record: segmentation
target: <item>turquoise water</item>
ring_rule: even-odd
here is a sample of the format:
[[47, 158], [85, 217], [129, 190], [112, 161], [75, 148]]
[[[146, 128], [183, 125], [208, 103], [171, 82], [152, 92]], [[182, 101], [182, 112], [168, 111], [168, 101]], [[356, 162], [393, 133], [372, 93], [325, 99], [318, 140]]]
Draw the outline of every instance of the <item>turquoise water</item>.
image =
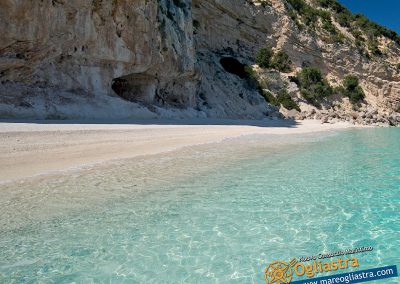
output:
[[[0, 196], [0, 283], [265, 283], [262, 272], [271, 261], [373, 245], [374, 251], [355, 255], [359, 258], [360, 270], [400, 263], [400, 129], [364, 129], [325, 134], [316, 140], [313, 136], [281, 137], [278, 146], [270, 146], [270, 141], [260, 136], [213, 145], [204, 145], [147, 159], [138, 159], [34, 181], [2, 186]], [[400, 283], [397, 278], [374, 283]]]

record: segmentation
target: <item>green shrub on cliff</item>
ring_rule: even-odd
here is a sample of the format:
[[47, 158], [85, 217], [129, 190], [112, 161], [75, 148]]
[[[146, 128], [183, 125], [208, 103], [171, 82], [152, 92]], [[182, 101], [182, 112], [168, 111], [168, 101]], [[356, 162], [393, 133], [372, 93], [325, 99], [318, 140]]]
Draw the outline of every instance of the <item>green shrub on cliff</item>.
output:
[[246, 74], [247, 79], [254, 81], [258, 81], [257, 75], [253, 68], [251, 67], [253, 66], [246, 65], [245, 67], [244, 65], [244, 70]]
[[347, 75], [344, 79], [343, 83], [344, 91], [344, 95], [347, 96], [352, 104], [356, 104], [363, 100], [365, 96], [363, 89], [359, 86], [359, 78], [353, 75]]
[[303, 10], [307, 4], [303, 1], [305, 0], [288, 0], [288, 2], [293, 8], [294, 9], [299, 12]]
[[299, 106], [291, 97], [286, 90], [281, 90], [277, 95], [276, 100], [277, 102], [287, 109], [290, 110], [294, 109], [298, 111], [302, 111], [301, 110]]
[[347, 12], [338, 13], [336, 16], [336, 20], [340, 26], [348, 28], [351, 27], [352, 18], [352, 14], [351, 13], [347, 11]]
[[274, 95], [270, 92], [266, 90], [264, 90], [263, 89], [262, 94], [266, 101], [273, 105], [278, 106], [279, 106], [279, 105]]
[[358, 77], [357, 77], [353, 75], [347, 75], [344, 79], [343, 86], [344, 84], [345, 89], [349, 90], [353, 90], [354, 89], [358, 86], [359, 82]]
[[327, 80], [323, 76], [320, 70], [316, 68], [310, 67], [306, 67], [301, 70], [297, 75], [297, 80], [299, 83], [300, 91], [302, 95], [307, 101], [313, 105], [318, 107], [323, 99], [331, 95], [332, 95], [333, 91]]
[[281, 105], [287, 109], [290, 110], [294, 109], [298, 111], [302, 111], [301, 110], [299, 106], [291, 97], [286, 90], [282, 90], [278, 93], [276, 97], [271, 93], [269, 91], [263, 90], [263, 95], [266, 101], [273, 105], [280, 107]]
[[255, 59], [258, 66], [262, 68], [269, 68], [271, 65], [271, 60], [273, 55], [273, 51], [271, 48], [267, 47], [268, 48], [262, 48], [257, 52], [256, 57]]
[[313, 27], [314, 25], [318, 20], [319, 14], [318, 10], [311, 7], [312, 6], [307, 5], [302, 11], [302, 15], [304, 23], [309, 26]]
[[295, 109], [296, 110], [301, 111], [299, 106], [291, 97], [285, 89], [283, 89], [275, 96], [270, 92], [265, 89], [267, 87], [266, 84], [261, 82], [257, 73], [251, 66], [245, 66], [244, 69], [247, 75], [247, 79], [249, 84], [255, 87], [264, 98], [267, 102], [278, 107], [282, 106], [289, 110]]
[[375, 40], [369, 40], [368, 43], [368, 47], [372, 54], [375, 55], [379, 56], [383, 54], [382, 53], [380, 49], [377, 41]]
[[313, 28], [314, 28], [317, 23], [319, 18], [326, 19], [330, 19], [330, 13], [321, 9], [317, 9], [308, 4], [303, 0], [288, 0], [288, 2], [292, 7], [301, 17], [304, 24]]
[[343, 43], [345, 38], [345, 37], [335, 26], [332, 22], [330, 18], [328, 19], [323, 19], [322, 22], [322, 28], [329, 33], [330, 37], [331, 38], [329, 38], [332, 43]]
[[273, 68], [279, 71], [283, 72], [287, 72], [291, 70], [291, 61], [289, 57], [285, 52], [281, 50], [276, 53], [274, 53], [272, 49], [268, 47], [269, 48], [263, 48], [258, 51], [255, 57], [256, 62], [259, 67], [264, 68]]
[[[383, 36], [387, 38], [392, 40], [398, 44], [400, 44], [400, 36], [396, 32], [374, 22], [369, 19], [365, 16], [361, 14], [353, 14], [345, 7], [336, 0], [316, 0], [320, 7], [327, 9], [331, 9], [334, 13], [332, 13], [335, 19], [342, 27], [349, 28], [359, 28], [367, 37], [371, 41], [376, 41], [377, 37]], [[299, 1], [305, 3], [301, 0], [289, 0], [289, 2], [295, 2]], [[295, 6], [302, 8], [302, 5]]]
[[282, 72], [289, 72], [291, 69], [291, 61], [289, 58], [288, 54], [281, 50], [282, 51], [278, 51], [273, 57], [271, 61], [271, 67]]

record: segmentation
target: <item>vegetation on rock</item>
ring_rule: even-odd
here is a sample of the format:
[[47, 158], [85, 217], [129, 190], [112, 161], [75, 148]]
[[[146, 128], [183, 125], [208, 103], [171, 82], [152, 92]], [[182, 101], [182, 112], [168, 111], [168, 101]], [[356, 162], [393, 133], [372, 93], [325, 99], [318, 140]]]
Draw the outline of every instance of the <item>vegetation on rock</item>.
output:
[[[289, 15], [295, 22], [298, 27], [301, 28], [301, 24], [298, 23], [297, 14], [301, 17], [302, 22], [307, 26], [308, 26], [312, 29], [317, 29], [315, 28], [319, 26], [325, 31], [329, 34], [328, 41], [334, 43], [343, 43], [345, 38], [343, 34], [338, 30], [332, 22], [331, 13], [323, 9], [314, 8], [314, 7], [308, 4], [303, 0], [288, 0], [288, 2], [291, 6], [296, 12], [291, 9], [287, 10]], [[323, 5], [320, 6], [324, 7]]]
[[314, 26], [318, 19], [320, 15], [319, 13], [323, 10], [320, 10], [316, 9], [309, 5], [303, 0], [288, 0], [288, 2], [293, 8], [301, 16], [303, 21], [305, 25], [310, 26]]
[[301, 111], [300, 107], [299, 106], [292, 98], [286, 90], [282, 90], [277, 94], [276, 99], [277, 103], [281, 104], [284, 107], [289, 110], [296, 109], [294, 110]]
[[271, 67], [282, 72], [289, 72], [291, 69], [291, 65], [292, 63], [288, 55], [288, 54], [281, 50], [282, 51], [278, 51], [273, 57], [271, 61]]
[[267, 88], [266, 84], [261, 82], [257, 73], [251, 66], [245, 66], [245, 70], [247, 75], [248, 82], [257, 88], [259, 92], [264, 98], [267, 102], [275, 106], [280, 107], [281, 105], [287, 109], [290, 110], [294, 109], [298, 111], [302, 111], [299, 106], [292, 98], [288, 92], [284, 89], [280, 90], [275, 97], [270, 91], [266, 90]]
[[385, 37], [395, 42], [400, 45], [400, 37], [396, 32], [374, 22], [370, 20], [365, 16], [361, 14], [353, 14], [336, 0], [314, 0], [318, 8], [316, 8], [304, 0], [286, 0], [291, 5], [288, 9], [288, 14], [295, 22], [298, 27], [301, 27], [298, 20], [299, 16], [304, 25], [309, 26], [312, 30], [318, 27], [330, 34], [329, 42], [336, 43], [344, 43], [345, 37], [335, 26], [332, 22], [332, 17], [341, 26], [347, 29], [354, 37], [356, 46], [362, 54], [369, 58], [369, 54], [366, 50], [368, 49], [371, 54], [377, 56], [384, 55], [379, 47], [379, 37]]
[[267, 47], [266, 48], [262, 48], [257, 52], [256, 57], [255, 59], [258, 66], [262, 68], [267, 68], [271, 67], [271, 60], [273, 56], [273, 51], [271, 48]]
[[253, 66], [246, 65], [244, 68], [244, 69], [246, 73], [246, 78], [250, 80], [258, 81], [257, 74], [255, 71], [252, 67]]
[[276, 53], [274, 53], [272, 49], [268, 47], [267, 48], [263, 48], [258, 51], [256, 55], [256, 63], [259, 67], [264, 68], [272, 68], [277, 70], [281, 72], [289, 72], [291, 69], [291, 65], [292, 63], [287, 53], [281, 50]]
[[321, 7], [333, 10], [336, 13], [335, 18], [340, 25], [344, 27], [350, 27], [353, 23], [364, 31], [370, 36], [384, 36], [397, 42], [400, 43], [400, 38], [395, 31], [389, 29], [374, 22], [370, 20], [365, 16], [361, 14], [352, 14], [347, 8], [342, 5], [336, 0], [317, 0], [317, 2]]
[[[399, 36], [394, 32], [371, 21], [361, 14], [353, 14], [345, 7], [335, 0], [313, 0], [313, 2], [302, 0], [287, 0], [288, 5], [286, 6], [289, 17], [293, 20], [299, 28], [305, 28], [307, 25], [313, 32], [323, 32], [319, 35], [327, 42], [332, 43], [348, 43], [351, 39], [346, 37], [338, 28], [339, 25], [347, 30], [354, 38], [353, 43], [360, 53], [369, 59], [373, 56], [381, 56], [385, 53], [380, 49], [379, 40], [380, 37], [386, 37], [394, 41], [399, 44]], [[320, 107], [322, 102], [328, 102], [328, 97], [335, 93], [349, 98], [349, 100], [353, 105], [357, 105], [364, 100], [365, 96], [363, 89], [359, 86], [359, 79], [353, 75], [349, 75], [345, 77], [341, 86], [333, 88], [319, 69], [307, 65], [299, 72], [294, 76], [290, 77], [291, 81], [296, 83], [299, 87], [300, 93], [305, 100], [313, 106]], [[256, 55], [256, 62], [260, 68], [268, 68], [275, 69], [281, 72], [290, 72], [292, 63], [288, 55], [283, 51], [274, 52], [271, 48], [267, 47], [259, 50]], [[268, 87], [260, 85], [258, 75], [251, 67], [246, 71], [250, 79], [257, 83], [260, 92], [269, 103], [278, 106], [282, 106], [289, 110], [293, 109], [300, 110], [299, 106], [291, 97], [285, 89], [276, 94], [267, 91]], [[395, 66], [400, 73], [400, 63]]]
[[293, 110], [294, 109], [298, 111], [302, 111], [301, 110], [299, 106], [292, 98], [286, 90], [282, 90], [278, 93], [276, 97], [270, 92], [265, 90], [263, 90], [263, 95], [267, 102], [268, 102], [275, 106], [280, 107], [281, 105], [285, 108], [289, 110]]
[[317, 107], [319, 107], [323, 99], [333, 94], [333, 90], [328, 82], [324, 77], [319, 69], [311, 67], [305, 67], [301, 71], [297, 73], [297, 81], [299, 85], [300, 91], [302, 95], [308, 102]]
[[364, 91], [362, 89], [359, 85], [359, 78], [353, 75], [347, 75], [344, 79], [343, 85], [344, 87], [344, 95], [349, 98], [349, 99], [352, 104], [356, 104], [363, 100], [365, 97]]

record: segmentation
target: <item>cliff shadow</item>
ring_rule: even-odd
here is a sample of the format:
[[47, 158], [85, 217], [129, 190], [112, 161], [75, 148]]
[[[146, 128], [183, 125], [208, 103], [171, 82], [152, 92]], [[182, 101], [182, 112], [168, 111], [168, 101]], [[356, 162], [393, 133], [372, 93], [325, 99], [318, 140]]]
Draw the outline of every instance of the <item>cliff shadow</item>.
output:
[[269, 127], [276, 127], [295, 128], [299, 123], [298, 121], [291, 119], [281, 119], [275, 120], [266, 118], [261, 120], [239, 119], [221, 119], [199, 118], [191, 119], [193, 118], [185, 119], [114, 119], [82, 119], [48, 120], [22, 119], [13, 118], [6, 119], [0, 119], [0, 129], [3, 124], [9, 123], [20, 124], [30, 124], [53, 125], [119, 125], [117, 124], [124, 125], [210, 125], [233, 126], [242, 126]]

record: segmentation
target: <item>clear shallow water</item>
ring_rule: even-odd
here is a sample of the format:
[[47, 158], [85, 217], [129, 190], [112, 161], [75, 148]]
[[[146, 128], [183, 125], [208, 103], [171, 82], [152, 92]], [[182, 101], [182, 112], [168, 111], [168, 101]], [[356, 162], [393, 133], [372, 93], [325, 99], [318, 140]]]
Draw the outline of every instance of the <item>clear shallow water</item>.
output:
[[[400, 129], [369, 129], [342, 132], [319, 139], [306, 136], [280, 138], [282, 146], [266, 147], [269, 141], [260, 136], [216, 145], [207, 145], [168, 154], [155, 158], [126, 161], [102, 168], [88, 170], [54, 178], [3, 186], [0, 195], [0, 283], [264, 283], [263, 270], [271, 261], [365, 246], [373, 246], [375, 251], [356, 255], [360, 262], [360, 269], [364, 269], [400, 263]], [[399, 283], [397, 279], [379, 281], [375, 283]]]

